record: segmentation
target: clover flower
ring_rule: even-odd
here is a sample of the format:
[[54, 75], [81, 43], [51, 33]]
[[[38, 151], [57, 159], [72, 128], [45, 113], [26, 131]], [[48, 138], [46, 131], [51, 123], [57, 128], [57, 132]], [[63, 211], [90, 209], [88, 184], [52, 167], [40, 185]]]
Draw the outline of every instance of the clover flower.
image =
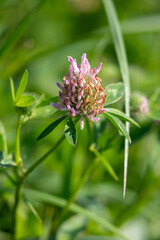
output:
[[149, 109], [148, 99], [142, 94], [138, 92], [134, 92], [133, 94], [132, 92], [131, 101], [131, 109], [133, 114], [137, 114], [143, 116], [144, 116], [148, 113]]
[[144, 114], [148, 113], [148, 101], [146, 97], [143, 97], [141, 103], [139, 107], [139, 109], [142, 114]]
[[53, 107], [62, 111], [68, 111], [67, 114], [73, 117], [79, 115], [81, 119], [80, 123], [81, 131], [84, 127], [84, 118], [87, 117], [92, 121], [97, 122], [100, 118], [96, 116], [103, 113], [107, 111], [104, 106], [106, 99], [105, 89], [101, 85], [101, 79], [97, 75], [101, 69], [102, 63], [96, 69], [92, 69], [87, 58], [84, 52], [81, 59], [81, 65], [79, 66], [76, 61], [76, 60], [69, 56], [68, 60], [70, 64], [69, 70], [69, 74], [63, 77], [63, 85], [57, 82], [56, 83], [60, 89], [59, 94], [59, 103], [50, 103]]

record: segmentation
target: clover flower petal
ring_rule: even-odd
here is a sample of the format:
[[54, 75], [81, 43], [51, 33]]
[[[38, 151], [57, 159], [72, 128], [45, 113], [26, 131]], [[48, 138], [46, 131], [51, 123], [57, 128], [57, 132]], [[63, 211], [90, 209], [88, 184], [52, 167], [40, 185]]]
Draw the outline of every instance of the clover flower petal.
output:
[[96, 122], [100, 119], [96, 116], [103, 113], [107, 110], [104, 107], [106, 99], [105, 90], [101, 85], [101, 79], [97, 75], [102, 67], [102, 63], [96, 68], [92, 69], [87, 58], [85, 52], [81, 58], [81, 65], [79, 66], [76, 60], [69, 56], [68, 60], [70, 64], [69, 70], [69, 74], [63, 77], [63, 85], [57, 82], [56, 83], [60, 89], [59, 94], [59, 102], [50, 104], [55, 108], [64, 111], [68, 111], [66, 115], [70, 115], [74, 117], [78, 115], [81, 117], [80, 128], [83, 129], [84, 127], [84, 119], [85, 117], [89, 118], [92, 122]]

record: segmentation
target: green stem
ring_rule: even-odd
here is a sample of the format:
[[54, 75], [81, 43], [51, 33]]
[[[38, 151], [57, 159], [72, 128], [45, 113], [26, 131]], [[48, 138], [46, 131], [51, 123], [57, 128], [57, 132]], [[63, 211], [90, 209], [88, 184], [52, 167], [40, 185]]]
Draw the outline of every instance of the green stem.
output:
[[[52, 148], [51, 148], [37, 160], [34, 164], [30, 166], [28, 170], [25, 172], [24, 177], [25, 178], [38, 166], [51, 154], [54, 150], [56, 150], [57, 147], [64, 141], [65, 137], [65, 133], [64, 133], [55, 144]], [[75, 126], [79, 120], [79, 118], [77, 118], [74, 122]]]
[[65, 134], [63, 134], [52, 148], [51, 148], [37, 160], [34, 164], [30, 166], [28, 170], [25, 172], [24, 177], [26, 177], [38, 166], [54, 151], [63, 141], [65, 138]]
[[17, 219], [16, 215], [17, 217], [17, 212], [19, 201], [20, 201], [21, 191], [23, 183], [22, 181], [19, 181], [17, 185], [17, 187], [15, 193], [15, 201], [13, 211], [12, 221], [13, 233], [13, 240], [16, 240], [16, 235], [15, 237], [16, 231], [16, 227]]
[[17, 181], [16, 183], [15, 179], [11, 178], [13, 177], [11, 176], [10, 175], [5, 169], [1, 169], [2, 172], [3, 170], [3, 172], [8, 178], [13, 185], [16, 185]]
[[20, 121], [18, 121], [17, 129], [16, 134], [16, 145], [15, 158], [17, 166], [21, 165], [22, 163], [20, 155], [20, 131], [22, 123], [21, 125]]
[[79, 185], [77, 186], [75, 191], [67, 203], [62, 212], [56, 224], [55, 225], [55, 231], [57, 230], [61, 222], [65, 216], [69, 209], [72, 204], [75, 200], [80, 190], [81, 190], [87, 179], [90, 175], [93, 170], [97, 164], [99, 160], [97, 157], [90, 165], [86, 171], [85, 171], [84, 175], [79, 183]]

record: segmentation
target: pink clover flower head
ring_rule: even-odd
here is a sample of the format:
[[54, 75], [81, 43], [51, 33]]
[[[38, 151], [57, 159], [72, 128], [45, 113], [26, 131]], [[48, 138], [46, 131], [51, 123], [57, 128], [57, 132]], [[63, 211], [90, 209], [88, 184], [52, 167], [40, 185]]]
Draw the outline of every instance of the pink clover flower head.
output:
[[139, 109], [142, 114], [146, 114], [148, 111], [148, 101], [146, 97], [143, 97], [143, 98], [139, 107]]
[[87, 58], [85, 52], [81, 58], [81, 65], [79, 66], [76, 60], [69, 56], [68, 60], [70, 64], [69, 70], [69, 74], [63, 77], [63, 85], [57, 82], [56, 83], [60, 89], [59, 94], [59, 103], [50, 103], [53, 107], [62, 111], [68, 111], [68, 115], [74, 117], [78, 115], [81, 117], [80, 126], [82, 130], [84, 127], [84, 119], [85, 117], [89, 118], [92, 122], [96, 122], [100, 119], [96, 116], [103, 113], [107, 111], [104, 106], [106, 99], [105, 89], [101, 85], [101, 79], [97, 75], [102, 67], [102, 62], [96, 69], [92, 69]]

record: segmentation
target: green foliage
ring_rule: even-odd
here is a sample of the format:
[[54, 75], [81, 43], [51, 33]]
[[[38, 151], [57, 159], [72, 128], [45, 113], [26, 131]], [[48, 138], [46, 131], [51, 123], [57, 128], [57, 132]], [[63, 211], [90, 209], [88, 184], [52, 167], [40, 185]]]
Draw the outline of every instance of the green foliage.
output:
[[106, 102], [105, 104], [107, 105], [112, 104], [118, 101], [123, 97], [124, 93], [124, 84], [120, 82], [119, 83], [111, 84], [109, 84], [109, 85], [105, 87], [105, 93], [107, 96]]
[[44, 118], [48, 117], [54, 113], [55, 113], [56, 110], [51, 106], [47, 105], [48, 106], [38, 107], [33, 109], [32, 112], [31, 118], [34, 119]]
[[119, 181], [117, 180], [119, 179], [114, 170], [108, 161], [104, 158], [102, 154], [97, 151], [97, 149], [96, 149], [94, 144], [92, 144], [89, 149], [90, 151], [94, 152], [94, 153], [96, 156], [102, 163], [105, 168], [108, 172], [113, 178], [115, 181]]
[[0, 149], [1, 150], [5, 152], [7, 155], [7, 137], [5, 129], [3, 124], [0, 120], [0, 139], [2, 143]]
[[77, 237], [82, 230], [85, 230], [86, 224], [87, 226], [87, 222], [86, 218], [82, 217], [82, 216], [77, 214], [77, 215], [71, 217], [62, 224], [57, 233], [57, 240], [65, 239], [68, 240], [77, 239]]
[[[160, 27], [159, 1], [134, 0], [132, 5], [129, 1], [103, 1], [105, 6], [103, 10], [102, 1], [91, 0], [87, 1], [52, 1], [38, 0], [34, 1], [0, 0], [0, 33], [1, 37], [0, 48], [0, 95], [1, 103], [0, 118], [4, 126], [0, 122], [0, 239], [6, 240], [13, 239], [13, 223], [12, 218], [17, 187], [22, 183], [19, 189], [24, 191], [27, 201], [25, 202], [23, 192], [20, 195], [17, 211], [17, 223], [15, 239], [34, 240], [66, 238], [72, 240], [118, 240], [126, 238], [120, 235], [128, 235], [129, 239], [160, 239], [160, 175], [159, 169], [160, 141], [159, 135], [160, 131], [159, 87], [160, 71], [159, 67]], [[83, 131], [79, 130], [79, 122], [76, 129], [78, 140], [75, 149], [66, 140], [61, 144], [66, 135], [61, 136], [64, 132], [64, 124], [60, 124], [42, 143], [36, 143], [36, 137], [43, 127], [48, 125], [67, 112], [60, 112], [51, 107], [50, 102], [59, 102], [59, 97], [52, 97], [58, 95], [58, 90], [55, 84], [56, 80], [60, 83], [69, 70], [66, 62], [68, 54], [80, 61], [80, 56], [86, 52], [92, 68], [103, 61], [103, 66], [100, 76], [103, 86], [123, 86], [126, 95], [119, 102], [110, 100], [111, 95], [107, 94], [107, 101], [114, 104], [111, 109], [106, 103], [110, 117], [116, 117], [119, 121], [132, 123], [129, 134], [133, 140], [129, 150], [130, 153], [126, 199], [122, 199], [123, 160], [124, 138], [117, 137], [117, 126], [108, 123], [109, 119], [103, 115], [98, 123], [87, 122]], [[129, 61], [130, 78], [132, 89], [148, 99], [149, 109], [144, 118], [139, 118], [139, 112], [133, 112], [132, 119], [123, 110], [127, 96], [125, 79], [128, 73], [125, 59], [123, 41], [125, 42]], [[69, 206], [69, 210], [56, 228], [56, 224], [68, 203], [82, 181], [84, 174], [95, 161], [99, 162], [85, 179], [73, 203]], [[30, 74], [30, 82], [21, 94], [17, 102], [15, 100], [19, 87], [20, 79], [24, 69], [28, 69]], [[16, 165], [15, 161], [17, 126], [20, 125], [19, 132], [19, 153], [20, 165]], [[18, 101], [26, 95], [34, 99], [31, 105], [17, 106]], [[106, 160], [119, 178], [118, 182], [110, 175], [106, 165]], [[94, 149], [98, 152], [89, 151], [89, 146], [96, 142]], [[116, 50], [120, 67], [120, 72], [118, 67], [113, 44]], [[136, 127], [134, 120], [140, 123], [141, 128]], [[125, 159], [127, 159], [128, 152], [126, 143]], [[9, 77], [11, 90], [10, 95], [8, 84]], [[106, 22], [106, 17], [105, 9], [110, 23]], [[25, 190], [22, 185], [31, 187]], [[114, 2], [117, 13], [115, 13], [113, 4]], [[9, 76], [13, 76], [14, 81]], [[120, 95], [120, 90], [116, 93]], [[39, 219], [43, 220], [43, 225]], [[124, 81], [124, 85], [120, 81]], [[12, 95], [13, 105], [11, 101]]]
[[6, 153], [1, 151], [0, 152], [0, 167], [2, 168], [6, 168], [15, 167], [16, 165], [16, 163], [15, 163], [13, 154], [6, 155]]
[[92, 235], [94, 236], [87, 236], [79, 237], [75, 240], [119, 240], [116, 238], [111, 238], [113, 237], [109, 238], [111, 237], [100, 236], [96, 236]]
[[46, 128], [45, 129], [38, 137], [37, 140], [39, 140], [45, 137], [57, 127], [66, 117], [67, 116], [62, 116], [64, 117], [61, 117], [55, 121], [53, 122]]
[[112, 108], [108, 108], [107, 111], [109, 113], [112, 115], [113, 115], [124, 121], [127, 121], [131, 123], [137, 127], [140, 127], [138, 123], [136, 122], [131, 118], [127, 116], [127, 115], [120, 111], [116, 109]]
[[40, 223], [42, 224], [42, 220], [39, 215], [38, 213], [31, 202], [26, 196], [27, 195], [23, 194], [23, 199], [26, 204], [30, 210]]
[[149, 110], [148, 115], [151, 119], [155, 120], [160, 121], [160, 88], [157, 88], [154, 93], [149, 100]]
[[[78, 205], [73, 203], [70, 207], [70, 211], [80, 214], [86, 218], [91, 220], [99, 224], [105, 228], [115, 233], [123, 239], [128, 240], [129, 240], [119, 229], [105, 219], [97, 215], [97, 214], [90, 210], [84, 208]], [[67, 202], [66, 200], [50, 194], [45, 193], [41, 191], [34, 190], [28, 189], [24, 189], [24, 193], [35, 199], [37, 199], [42, 202], [50, 204], [54, 206], [63, 207], [65, 206]]]
[[[109, 22], [110, 27], [112, 34], [114, 45], [116, 52], [120, 68], [121, 73], [125, 88], [125, 112], [128, 117], [130, 116], [130, 86], [129, 69], [128, 65], [126, 52], [122, 34], [118, 18], [114, 5], [112, 1], [113, 0], [103, 0], [103, 2], [105, 9]], [[127, 172], [128, 158], [129, 146], [127, 141], [125, 141], [125, 145], [124, 164], [124, 187], [123, 196], [125, 196], [127, 179]], [[128, 132], [129, 134], [129, 123], [126, 123], [126, 129]], [[130, 143], [129, 139], [128, 137], [128, 140]]]
[[67, 122], [65, 126], [65, 136], [69, 143], [75, 147], [77, 142], [77, 136], [76, 129], [73, 122], [71, 118], [70, 117], [67, 121]]
[[15, 96], [14, 83], [12, 78], [10, 78], [10, 85], [12, 98], [13, 102], [15, 102]]
[[18, 100], [16, 103], [16, 106], [21, 107], [27, 107], [31, 105], [32, 105], [33, 101], [34, 103], [35, 98], [31, 95], [30, 95], [24, 94], [26, 95], [22, 95]]
[[104, 114], [112, 124], [116, 125], [115, 126], [120, 132], [129, 142], [130, 143], [131, 143], [131, 139], [128, 132], [127, 131], [125, 125], [120, 121], [122, 120], [120, 120], [115, 116], [107, 112], [108, 113], [104, 113]]
[[20, 82], [17, 92], [16, 91], [15, 102], [17, 103], [20, 98], [24, 92], [26, 88], [28, 80], [28, 71], [26, 70], [23, 75]]

